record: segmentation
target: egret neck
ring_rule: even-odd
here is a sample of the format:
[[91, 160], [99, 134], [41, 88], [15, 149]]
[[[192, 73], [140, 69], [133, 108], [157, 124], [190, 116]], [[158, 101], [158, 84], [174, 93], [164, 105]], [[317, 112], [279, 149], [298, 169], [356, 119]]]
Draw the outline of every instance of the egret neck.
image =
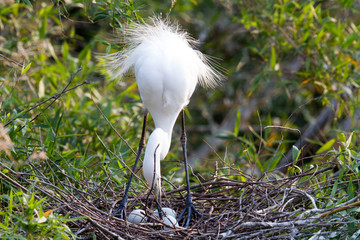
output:
[[171, 139], [171, 133], [167, 133], [161, 128], [156, 128], [151, 134], [148, 140], [146, 147], [143, 164], [143, 174], [150, 188], [154, 189], [155, 195], [159, 196], [161, 188], [161, 176], [160, 161], [164, 159], [168, 152], [170, 147]]

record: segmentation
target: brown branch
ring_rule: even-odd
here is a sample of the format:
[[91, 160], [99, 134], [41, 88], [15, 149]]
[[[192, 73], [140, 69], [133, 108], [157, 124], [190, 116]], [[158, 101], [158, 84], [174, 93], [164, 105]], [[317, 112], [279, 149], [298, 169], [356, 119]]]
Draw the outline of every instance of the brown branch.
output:
[[23, 65], [14, 60], [11, 59], [0, 53], [0, 57], [1, 57], [10, 62], [15, 64], [21, 68], [23, 68]]
[[346, 210], [350, 208], [357, 207], [355, 206], [360, 206], [360, 201], [357, 201], [357, 202], [349, 204], [345, 206], [334, 209], [330, 211], [324, 213], [320, 215], [320, 218], [326, 217], [330, 215], [341, 211]]

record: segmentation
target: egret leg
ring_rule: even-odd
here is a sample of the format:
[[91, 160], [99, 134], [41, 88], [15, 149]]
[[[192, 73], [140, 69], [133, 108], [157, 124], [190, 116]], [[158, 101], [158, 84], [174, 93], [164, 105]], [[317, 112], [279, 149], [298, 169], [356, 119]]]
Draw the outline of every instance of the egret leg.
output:
[[193, 203], [192, 202], [190, 188], [190, 187], [187, 158], [186, 148], [186, 144], [187, 140], [185, 128], [185, 117], [184, 110], [181, 111], [182, 127], [182, 134], [180, 139], [182, 144], [183, 153], [185, 168], [186, 179], [187, 187], [187, 196], [185, 202], [185, 207], [181, 214], [179, 215], [177, 220], [178, 222], [185, 217], [187, 212], [187, 217], [184, 221], [185, 225], [183, 224], [186, 228], [189, 226], [192, 214], [195, 214], [201, 217], [205, 217], [198, 211], [197, 211]]
[[120, 203], [119, 207], [115, 209], [112, 213], [112, 215], [114, 215], [120, 218], [124, 219], [126, 218], [126, 214], [125, 210], [126, 210], [127, 197], [131, 183], [134, 173], [136, 169], [137, 164], [143, 149], [145, 145], [145, 137], [146, 125], [148, 116], [148, 112], [147, 109], [144, 115], [143, 125], [142, 132], [138, 148], [138, 150], [135, 162], [129, 179], [126, 188], [125, 193]]
[[158, 201], [156, 203], [159, 215], [159, 218], [162, 219], [162, 215], [161, 200], [161, 192], [158, 196]]

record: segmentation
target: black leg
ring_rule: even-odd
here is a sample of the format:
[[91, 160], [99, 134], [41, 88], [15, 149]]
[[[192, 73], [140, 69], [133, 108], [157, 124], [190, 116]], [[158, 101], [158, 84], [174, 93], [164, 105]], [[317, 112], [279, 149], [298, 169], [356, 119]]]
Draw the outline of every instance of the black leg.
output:
[[126, 188], [125, 193], [120, 203], [119, 207], [115, 209], [112, 213], [112, 215], [114, 215], [120, 218], [124, 219], [126, 218], [126, 214], [125, 210], [126, 210], [127, 197], [131, 183], [136, 167], [142, 151], [145, 145], [145, 137], [146, 125], [148, 116], [148, 112], [147, 109], [144, 115], [144, 119], [141, 137], [139, 144], [138, 150], [135, 162], [129, 179]]
[[186, 150], [186, 143], [187, 139], [185, 129], [185, 119], [184, 110], [181, 111], [182, 126], [182, 130], [181, 141], [182, 145], [183, 153], [185, 168], [186, 179], [187, 187], [187, 195], [185, 203], [185, 208], [179, 216], [177, 220], [178, 222], [185, 217], [185, 216], [187, 212], [187, 216], [186, 221], [184, 220], [185, 225], [183, 224], [186, 228], [189, 226], [192, 214], [195, 214], [201, 217], [203, 217], [203, 215], [195, 209], [195, 207], [192, 202], [190, 188], [189, 176], [188, 171], [187, 155]]
[[158, 196], [158, 199], [156, 203], [159, 215], [159, 218], [162, 219], [162, 215], [161, 200], [161, 192]]

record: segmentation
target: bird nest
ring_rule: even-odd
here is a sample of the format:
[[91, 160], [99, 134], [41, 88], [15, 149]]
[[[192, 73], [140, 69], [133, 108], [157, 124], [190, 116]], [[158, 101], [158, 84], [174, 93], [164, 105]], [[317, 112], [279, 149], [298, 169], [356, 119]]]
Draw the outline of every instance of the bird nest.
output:
[[[323, 168], [313, 168], [295, 176], [280, 179], [273, 177], [268, 174], [259, 179], [255, 179], [237, 172], [228, 177], [215, 173], [210, 180], [190, 186], [195, 207], [206, 217], [193, 216], [190, 227], [186, 228], [179, 226], [170, 226], [166, 224], [152, 213], [156, 206], [153, 195], [147, 190], [135, 193], [137, 188], [132, 189], [128, 200], [127, 213], [135, 209], [143, 209], [148, 218], [148, 222], [136, 224], [116, 217], [110, 214], [116, 206], [121, 198], [112, 188], [116, 184], [110, 180], [100, 184], [89, 181], [79, 182], [67, 175], [64, 171], [60, 171], [63, 177], [60, 183], [63, 189], [56, 187], [50, 179], [42, 178], [34, 187], [52, 199], [48, 204], [58, 214], [77, 219], [68, 224], [80, 239], [88, 239], [96, 235], [97, 239], [242, 239], [290, 239], [307, 238], [311, 236], [335, 236], [332, 227], [338, 232], [348, 231], [343, 222], [351, 222], [348, 217], [336, 213], [347, 208], [354, 207], [356, 197], [333, 208], [326, 207], [327, 196], [322, 195], [328, 187], [330, 193], [333, 185], [332, 179], [321, 182], [314, 186], [309, 186], [310, 182], [327, 172], [332, 170], [331, 165]], [[179, 214], [184, 207], [184, 200], [186, 196], [186, 188], [182, 186], [162, 193], [162, 206], [171, 207]], [[26, 182], [25, 176], [10, 170], [10, 174], [13, 180]], [[246, 181], [234, 180], [235, 179], [246, 179]]]

